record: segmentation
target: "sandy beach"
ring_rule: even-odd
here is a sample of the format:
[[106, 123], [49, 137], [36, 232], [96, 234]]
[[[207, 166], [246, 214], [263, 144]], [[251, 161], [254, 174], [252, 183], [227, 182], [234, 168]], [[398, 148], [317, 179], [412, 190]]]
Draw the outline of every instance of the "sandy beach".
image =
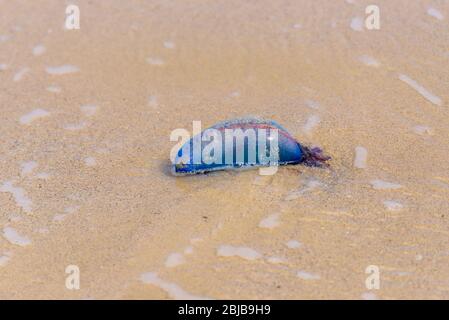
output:
[[[365, 8], [373, 2], [362, 0], [237, 1], [233, 0], [201, 1], [104, 1], [0, 1], [0, 294], [0, 299], [449, 299], [449, 26], [449, 0], [375, 0], [380, 12], [380, 30], [367, 30]], [[321, 147], [332, 157], [329, 169], [300, 166], [282, 166], [274, 176], [260, 176], [258, 170], [219, 172], [188, 177], [175, 177], [170, 174], [170, 133], [177, 128], [192, 130], [192, 121], [201, 121], [204, 129], [220, 121], [254, 115], [279, 122], [300, 142]], [[69, 30], [65, 27], [67, 5], [80, 7], [80, 29]], [[79, 269], [79, 289], [67, 288], [68, 265]], [[380, 277], [378, 288], [369, 287], [366, 281], [374, 267]]]

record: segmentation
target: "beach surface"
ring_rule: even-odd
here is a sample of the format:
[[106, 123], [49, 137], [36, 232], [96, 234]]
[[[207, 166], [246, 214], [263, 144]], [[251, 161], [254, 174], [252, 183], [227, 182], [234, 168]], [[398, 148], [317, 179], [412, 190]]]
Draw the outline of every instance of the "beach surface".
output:
[[[0, 299], [411, 299], [449, 299], [449, 23], [449, 0], [378, 0], [380, 29], [367, 29], [365, 8], [373, 1], [356, 0], [274, 1], [137, 1], [5, 1], [0, 2]], [[294, 166], [281, 167], [273, 176], [260, 176], [258, 170], [224, 172], [188, 177], [173, 177], [170, 173], [171, 132], [179, 127], [192, 131], [192, 121], [201, 121], [204, 129], [222, 120], [252, 115], [277, 121], [303, 143], [322, 147], [332, 158], [329, 169]], [[65, 29], [66, 6], [76, 4], [80, 11], [80, 29]], [[70, 286], [71, 269], [79, 273], [79, 289]]]

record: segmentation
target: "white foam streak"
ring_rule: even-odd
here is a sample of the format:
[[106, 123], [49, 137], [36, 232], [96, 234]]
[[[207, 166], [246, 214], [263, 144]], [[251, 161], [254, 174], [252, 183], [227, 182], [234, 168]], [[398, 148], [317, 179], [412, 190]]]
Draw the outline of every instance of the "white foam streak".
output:
[[48, 74], [55, 75], [62, 75], [67, 74], [74, 73], [79, 71], [79, 68], [75, 66], [71, 65], [62, 65], [60, 66], [52, 66], [46, 67], [46, 71]]
[[248, 260], [255, 260], [261, 258], [262, 256], [260, 253], [253, 249], [246, 247], [237, 247], [229, 245], [222, 245], [218, 247], [217, 251], [217, 255], [220, 256], [227, 257], [231, 257], [235, 256]]
[[406, 75], [400, 73], [399, 78], [399, 79], [407, 84], [415, 90], [420, 94], [426, 99], [436, 105], [441, 106], [443, 105], [442, 99], [432, 93], [425, 88], [417, 82]]
[[15, 245], [24, 246], [30, 245], [32, 241], [28, 238], [19, 234], [16, 230], [10, 227], [5, 227], [3, 230], [3, 235], [6, 240]]
[[156, 286], [160, 288], [166, 292], [170, 297], [176, 300], [210, 300], [210, 298], [194, 295], [186, 291], [178, 285], [174, 283], [166, 281], [162, 279], [154, 272], [149, 272], [141, 275], [140, 280], [147, 284], [151, 284]]
[[24, 189], [19, 187], [14, 187], [12, 181], [7, 181], [3, 183], [3, 184], [0, 188], [0, 192], [7, 192], [12, 194], [17, 206], [21, 207], [25, 212], [30, 213], [32, 210], [32, 201], [28, 198]]

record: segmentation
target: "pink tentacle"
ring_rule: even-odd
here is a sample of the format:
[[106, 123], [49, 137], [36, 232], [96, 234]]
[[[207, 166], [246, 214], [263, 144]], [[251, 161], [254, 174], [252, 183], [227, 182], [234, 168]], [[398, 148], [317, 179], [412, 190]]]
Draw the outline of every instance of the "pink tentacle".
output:
[[330, 165], [329, 164], [325, 162], [331, 159], [331, 157], [324, 154], [323, 153], [322, 149], [315, 147], [311, 148], [303, 146], [304, 157], [303, 158], [302, 163], [305, 165], [313, 167], [327, 167]]

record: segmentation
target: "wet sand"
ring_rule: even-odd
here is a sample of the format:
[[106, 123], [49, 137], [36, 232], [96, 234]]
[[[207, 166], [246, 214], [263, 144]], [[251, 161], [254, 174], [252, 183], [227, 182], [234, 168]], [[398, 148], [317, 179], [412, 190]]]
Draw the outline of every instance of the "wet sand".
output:
[[[186, 298], [241, 299], [366, 299], [449, 298], [449, 92], [449, 3], [445, 1], [376, 1], [381, 10], [381, 30], [358, 29], [369, 1], [219, 1], [126, 1], [75, 1], [81, 12], [80, 30], [63, 30], [66, 3], [59, 1], [0, 1], [0, 130], [2, 138], [0, 160], [0, 298], [93, 299], [153, 299]], [[274, 176], [260, 177], [258, 171], [226, 172], [181, 178], [169, 174], [170, 132], [177, 128], [192, 129], [192, 120], [201, 120], [205, 128], [221, 120], [251, 115], [277, 120], [300, 141], [320, 146], [333, 157], [330, 170], [298, 166], [282, 167]], [[80, 267], [80, 290], [68, 290], [65, 285], [67, 265]], [[366, 288], [367, 266], [380, 267], [380, 290]]]

